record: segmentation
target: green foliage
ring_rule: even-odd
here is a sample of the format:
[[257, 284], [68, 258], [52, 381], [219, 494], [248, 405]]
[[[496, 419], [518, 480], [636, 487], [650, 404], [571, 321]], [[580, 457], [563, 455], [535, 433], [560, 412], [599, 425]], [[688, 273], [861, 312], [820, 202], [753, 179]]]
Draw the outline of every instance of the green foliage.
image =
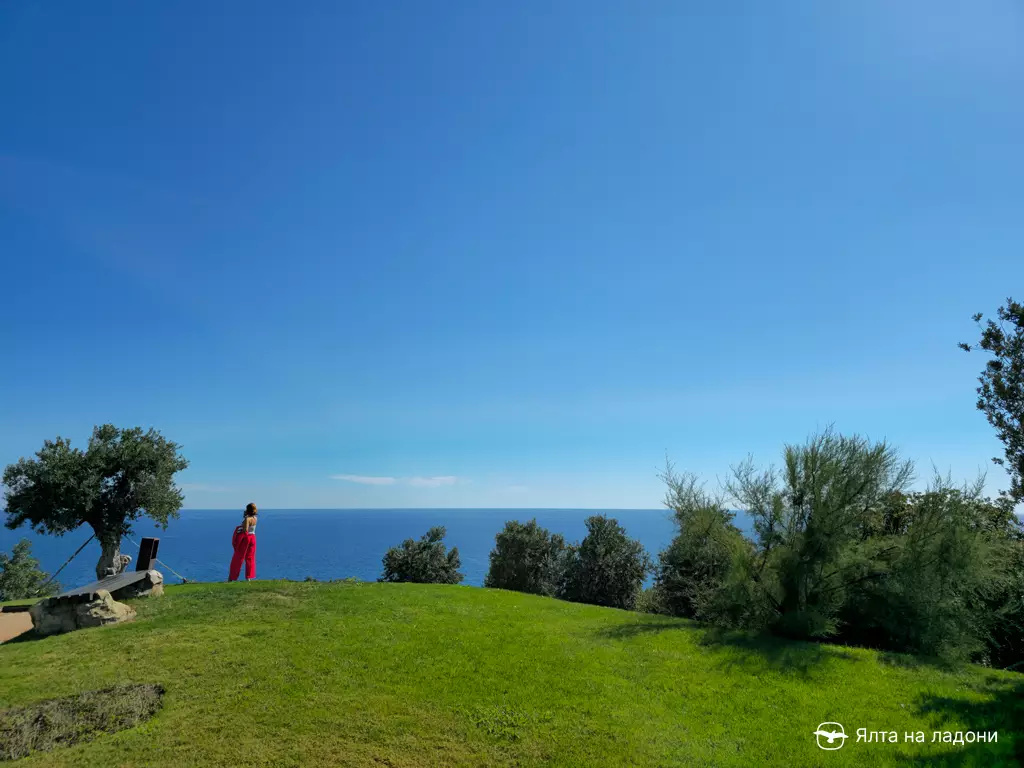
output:
[[132, 523], [144, 514], [163, 527], [178, 514], [183, 501], [182, 493], [173, 485], [173, 475], [189, 465], [178, 452], [179, 446], [165, 439], [155, 429], [144, 432], [139, 428], [121, 430], [111, 425], [95, 427], [85, 451], [71, 447], [70, 441], [59, 437], [53, 441], [47, 440], [34, 459], [22, 459], [4, 469], [3, 482], [6, 487], [7, 527], [14, 529], [27, 522], [37, 532], [62, 535], [84, 524], [90, 524], [101, 543], [118, 540], [132, 533]]
[[[1004, 458], [993, 458], [994, 462], [1005, 467], [1011, 478], [1010, 495], [1016, 503], [1024, 500], [1024, 306], [1008, 298], [1005, 307], [998, 308], [997, 317], [999, 322], [989, 319], [983, 328], [980, 342], [975, 348], [963, 342], [959, 345], [963, 350], [981, 349], [994, 356], [987, 362], [979, 380], [977, 408], [984, 412], [990, 424], [994, 427], [1005, 449]], [[977, 313], [973, 319], [980, 323], [984, 315]]]
[[508, 521], [502, 531], [497, 534], [494, 550], [490, 553], [490, 566], [484, 583], [484, 587], [505, 589], [547, 596], [555, 596], [561, 576], [566, 548], [564, 538], [540, 527], [534, 519], [525, 524], [517, 521]]
[[60, 536], [86, 523], [91, 527], [101, 545], [101, 557], [96, 569], [98, 579], [102, 578], [115, 561], [122, 536], [132, 535], [132, 524], [144, 514], [164, 529], [170, 520], [177, 517], [184, 498], [173, 482], [174, 473], [186, 469], [189, 463], [178, 453], [179, 446], [167, 440], [154, 430], [119, 429], [109, 424], [95, 427], [85, 451], [71, 447], [70, 441], [59, 437], [53, 441], [47, 440], [34, 459], [23, 458], [5, 468], [2, 481], [6, 487], [7, 527], [14, 529], [27, 522], [36, 531]]
[[890, 496], [905, 489], [912, 479], [912, 466], [884, 443], [872, 443], [858, 436], [845, 437], [829, 429], [800, 446], [786, 445], [783, 471], [757, 471], [749, 460], [735, 469], [727, 488], [736, 501], [754, 517], [755, 549], [748, 571], [757, 588], [754, 597], [763, 604], [753, 607], [752, 614], [768, 617], [769, 626], [781, 634], [797, 637], [827, 637], [837, 634], [839, 614], [851, 586], [884, 577], [893, 551], [886, 543], [866, 534]]
[[641, 613], [667, 615], [671, 615], [671, 612], [666, 605], [663, 595], [656, 585], [648, 588], [641, 589], [637, 596], [634, 608], [635, 611]]
[[581, 543], [570, 545], [566, 550], [564, 574], [557, 596], [570, 601], [632, 610], [644, 580], [653, 567], [649, 556], [638, 541], [628, 538], [624, 529], [616, 520], [601, 516], [591, 516], [585, 522], [588, 532]]
[[59, 592], [59, 584], [55, 582], [46, 583], [49, 575], [39, 569], [39, 561], [31, 555], [31, 543], [25, 538], [15, 544], [10, 554], [0, 552], [0, 602], [50, 596]]
[[662, 607], [672, 615], [725, 624], [735, 623], [726, 619], [732, 600], [722, 600], [724, 592], [729, 589], [730, 576], [739, 565], [738, 560], [749, 556], [749, 546], [738, 529], [732, 523], [734, 517], [721, 500], [705, 493], [694, 475], [677, 475], [670, 463], [662, 477], [668, 488], [665, 504], [672, 511], [678, 532], [668, 548], [660, 553], [655, 583]]
[[726, 490], [753, 517], [754, 537], [749, 543], [735, 529], [723, 501], [705, 494], [692, 476], [677, 476], [670, 468], [664, 477], [669, 489], [666, 504], [674, 511], [680, 532], [660, 559], [656, 585], [669, 612], [728, 628], [765, 629], [794, 638], [815, 639], [1006, 666], [1022, 660], [1024, 619], [1024, 534], [1008, 495], [993, 501], [982, 496], [983, 481], [958, 489], [940, 476], [925, 493], [906, 493], [913, 469], [885, 444], [835, 434], [830, 428], [801, 446], [786, 446], [783, 470], [755, 470], [750, 460], [736, 468]]
[[1000, 509], [1000, 517], [1006, 521], [1003, 530], [1003, 550], [1006, 560], [1005, 577], [999, 590], [989, 601], [988, 606], [993, 614], [987, 645], [988, 660], [991, 665], [1001, 668], [1013, 668], [1024, 671], [1024, 521], [1012, 514], [1013, 503], [1009, 496], [1004, 495], [995, 503]]
[[447, 551], [443, 541], [446, 532], [444, 527], [433, 527], [418, 541], [411, 539], [405, 540], [400, 547], [394, 547], [388, 550], [383, 558], [383, 574], [379, 581], [384, 582], [398, 582], [452, 584], [457, 584], [463, 581], [465, 575], [457, 571], [461, 564], [457, 547]]
[[902, 529], [876, 534], [891, 553], [884, 579], [865, 580], [852, 588], [843, 611], [842, 641], [958, 660], [993, 661], [988, 646], [994, 632], [998, 632], [1013, 585], [1013, 543], [1008, 536], [1015, 522], [1005, 506], [982, 497], [982, 483], [955, 489], [948, 481], [938, 477], [929, 491], [900, 497]]

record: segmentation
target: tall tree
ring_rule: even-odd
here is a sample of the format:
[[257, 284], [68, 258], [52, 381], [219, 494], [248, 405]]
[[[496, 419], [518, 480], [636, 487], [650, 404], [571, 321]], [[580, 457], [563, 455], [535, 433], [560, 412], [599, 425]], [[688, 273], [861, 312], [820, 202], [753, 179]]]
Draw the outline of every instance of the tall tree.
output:
[[[979, 378], [977, 406], [996, 430], [1005, 450], [1004, 457], [993, 458], [994, 462], [1006, 468], [1011, 480], [1010, 496], [1016, 502], [1024, 501], [1024, 306], [1008, 298], [1005, 306], [997, 310], [998, 321], [989, 318], [982, 327], [981, 341], [975, 346], [960, 342], [959, 347], [968, 352], [979, 349], [992, 354]], [[983, 315], [979, 313], [973, 317], [976, 322], [981, 323]]]
[[170, 519], [177, 517], [183, 501], [183, 495], [173, 482], [173, 475], [189, 465], [179, 453], [179, 446], [167, 440], [155, 430], [119, 429], [110, 424], [95, 427], [85, 451], [72, 447], [68, 439], [47, 440], [33, 459], [23, 458], [6, 468], [3, 475], [7, 513], [6, 527], [14, 529], [27, 522], [37, 532], [60, 536], [86, 524], [90, 526], [101, 546], [101, 556], [96, 567], [97, 578], [104, 578], [117, 562], [121, 537], [132, 533], [132, 523], [145, 515], [165, 529]]

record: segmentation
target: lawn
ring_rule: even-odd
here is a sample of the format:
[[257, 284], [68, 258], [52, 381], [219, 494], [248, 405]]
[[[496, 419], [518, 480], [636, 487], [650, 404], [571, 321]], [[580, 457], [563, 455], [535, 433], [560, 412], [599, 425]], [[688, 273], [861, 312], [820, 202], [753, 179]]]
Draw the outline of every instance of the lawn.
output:
[[[24, 766], [528, 766], [727, 766], [1016, 765], [1024, 751], [1024, 733], [1015, 746], [1012, 731], [1024, 731], [1024, 676], [968, 666], [953, 668], [861, 650], [721, 634], [688, 622], [481, 588], [414, 585], [255, 582], [170, 586], [163, 598], [134, 601], [139, 616], [134, 623], [0, 645], [0, 709], [120, 684], [153, 683], [164, 687], [163, 705], [154, 718], [136, 728], [17, 761]], [[998, 731], [998, 742], [963, 746], [930, 742], [933, 730]], [[827, 720], [842, 723], [850, 737], [841, 751], [819, 751], [812, 732]], [[897, 731], [899, 743], [856, 743], [856, 729]], [[903, 742], [907, 731], [925, 731], [925, 744]]]

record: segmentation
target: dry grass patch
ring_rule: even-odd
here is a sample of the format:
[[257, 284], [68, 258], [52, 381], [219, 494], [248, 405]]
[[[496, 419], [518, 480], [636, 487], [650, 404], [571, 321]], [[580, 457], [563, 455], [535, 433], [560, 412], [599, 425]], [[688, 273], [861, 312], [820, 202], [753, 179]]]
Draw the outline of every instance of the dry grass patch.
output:
[[32, 754], [89, 741], [104, 733], [112, 733], [134, 727], [154, 716], [160, 707], [164, 689], [160, 685], [140, 684], [123, 686], [87, 692], [74, 696], [48, 700], [32, 705], [0, 712], [0, 761], [17, 759]]

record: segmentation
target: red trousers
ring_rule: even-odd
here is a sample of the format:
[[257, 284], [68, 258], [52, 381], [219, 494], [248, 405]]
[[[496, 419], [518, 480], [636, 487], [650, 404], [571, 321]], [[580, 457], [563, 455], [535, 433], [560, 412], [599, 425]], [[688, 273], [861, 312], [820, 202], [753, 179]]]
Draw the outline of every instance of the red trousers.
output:
[[236, 531], [232, 538], [234, 553], [230, 564], [229, 575], [229, 581], [238, 580], [243, 560], [246, 565], [246, 579], [250, 580], [255, 578], [255, 564], [256, 542], [255, 534]]

